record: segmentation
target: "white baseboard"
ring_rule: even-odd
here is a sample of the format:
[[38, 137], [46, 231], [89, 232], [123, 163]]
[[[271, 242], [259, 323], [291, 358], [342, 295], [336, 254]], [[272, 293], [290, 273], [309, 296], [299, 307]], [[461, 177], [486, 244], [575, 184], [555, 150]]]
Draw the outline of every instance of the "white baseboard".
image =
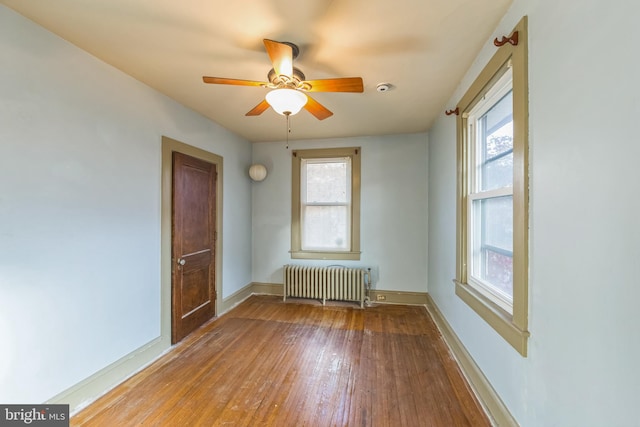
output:
[[437, 326], [471, 387], [474, 391], [490, 418], [494, 426], [501, 427], [518, 427], [519, 425], [500, 398], [453, 330], [440, 311], [430, 295], [427, 295], [427, 301], [426, 305], [427, 309]]

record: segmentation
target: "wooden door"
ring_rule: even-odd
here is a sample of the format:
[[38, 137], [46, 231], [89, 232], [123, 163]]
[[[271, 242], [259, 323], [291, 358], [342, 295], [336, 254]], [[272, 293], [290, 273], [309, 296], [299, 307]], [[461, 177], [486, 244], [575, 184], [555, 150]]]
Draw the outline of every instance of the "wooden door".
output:
[[216, 229], [216, 188], [217, 172], [214, 164], [174, 151], [173, 159], [172, 271], [172, 342], [176, 343], [215, 315], [216, 288], [215, 283], [215, 241], [217, 236]]

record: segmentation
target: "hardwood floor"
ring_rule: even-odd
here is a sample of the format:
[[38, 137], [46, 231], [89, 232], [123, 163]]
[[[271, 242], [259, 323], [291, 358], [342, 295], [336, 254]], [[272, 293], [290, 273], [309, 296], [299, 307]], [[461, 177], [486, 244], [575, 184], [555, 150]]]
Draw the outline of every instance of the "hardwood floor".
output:
[[230, 312], [206, 324], [152, 365], [117, 387], [72, 418], [71, 425], [80, 426], [382, 426], [490, 426], [489, 421], [467, 385], [435, 326], [424, 307], [383, 305], [361, 309], [352, 305], [325, 306], [292, 300], [283, 303], [279, 297], [252, 296]]

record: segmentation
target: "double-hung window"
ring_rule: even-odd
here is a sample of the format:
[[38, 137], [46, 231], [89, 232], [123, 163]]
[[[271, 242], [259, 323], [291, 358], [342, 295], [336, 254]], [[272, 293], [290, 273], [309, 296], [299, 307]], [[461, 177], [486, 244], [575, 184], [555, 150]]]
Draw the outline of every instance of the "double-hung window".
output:
[[512, 75], [510, 66], [495, 85], [468, 114], [466, 131], [469, 144], [469, 190], [467, 201], [469, 244], [467, 258], [467, 281], [487, 297], [508, 312], [512, 313], [513, 293], [513, 105]]
[[360, 148], [339, 148], [332, 149], [298, 150], [293, 152], [292, 169], [292, 258], [321, 259], [359, 259], [360, 167]]
[[513, 31], [518, 33], [518, 44], [507, 43], [500, 47], [458, 104], [459, 115], [457, 121], [458, 149], [458, 183], [456, 293], [523, 356], [527, 354], [528, 324], [528, 94], [527, 71], [527, 29], [525, 16]]

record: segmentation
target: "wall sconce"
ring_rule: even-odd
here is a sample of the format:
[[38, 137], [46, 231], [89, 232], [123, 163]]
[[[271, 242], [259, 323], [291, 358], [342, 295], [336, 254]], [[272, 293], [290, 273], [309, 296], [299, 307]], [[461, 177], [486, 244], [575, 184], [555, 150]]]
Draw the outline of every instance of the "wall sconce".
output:
[[267, 175], [267, 170], [265, 166], [261, 164], [253, 164], [249, 169], [249, 175], [253, 181], [259, 182], [265, 179]]

